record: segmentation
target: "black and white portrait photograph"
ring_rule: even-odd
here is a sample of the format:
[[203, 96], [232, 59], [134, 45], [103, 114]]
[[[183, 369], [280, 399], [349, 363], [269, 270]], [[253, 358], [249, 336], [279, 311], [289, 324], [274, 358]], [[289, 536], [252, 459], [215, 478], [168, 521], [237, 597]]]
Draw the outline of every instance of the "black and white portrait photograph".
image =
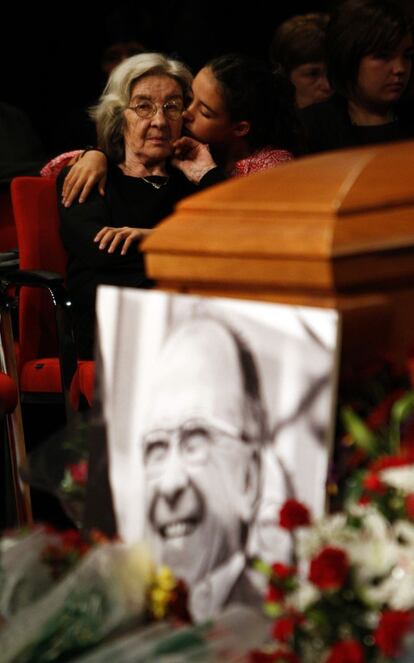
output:
[[221, 298], [213, 298], [140, 291], [105, 286], [99, 289], [97, 307], [100, 368], [98, 373], [108, 448], [110, 484], [118, 534], [127, 542], [147, 540], [158, 563], [167, 564], [190, 588], [189, 608], [196, 620], [209, 618], [230, 601], [260, 602], [260, 589], [248, 561], [260, 555], [261, 559], [289, 561], [290, 541], [288, 534], [276, 525], [279, 507], [290, 497], [304, 501], [316, 515], [324, 512], [325, 485], [331, 446], [336, 387], [339, 327], [338, 315], [334, 311]]

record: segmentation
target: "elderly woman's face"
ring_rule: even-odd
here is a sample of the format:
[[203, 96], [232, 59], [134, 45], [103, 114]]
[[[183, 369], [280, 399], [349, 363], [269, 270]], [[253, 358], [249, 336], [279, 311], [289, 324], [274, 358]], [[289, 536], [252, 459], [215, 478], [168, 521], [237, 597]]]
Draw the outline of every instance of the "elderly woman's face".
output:
[[[167, 76], [159, 75], [149, 75], [139, 79], [132, 88], [129, 106], [138, 109], [129, 108], [125, 109], [124, 114], [125, 119], [124, 132], [125, 149], [126, 155], [132, 154], [145, 164], [161, 162], [172, 154], [172, 143], [181, 136], [182, 122], [181, 110], [184, 108], [183, 91], [178, 81]], [[138, 115], [149, 115], [152, 107], [155, 112], [151, 117], [141, 117]]]

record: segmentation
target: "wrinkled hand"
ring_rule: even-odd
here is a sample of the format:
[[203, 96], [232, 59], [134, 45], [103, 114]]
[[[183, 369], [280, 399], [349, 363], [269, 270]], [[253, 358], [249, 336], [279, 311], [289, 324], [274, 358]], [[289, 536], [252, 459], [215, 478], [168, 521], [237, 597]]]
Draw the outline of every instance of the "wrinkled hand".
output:
[[101, 151], [89, 150], [74, 164], [64, 180], [62, 195], [62, 202], [65, 207], [69, 207], [78, 197], [79, 203], [83, 203], [88, 197], [93, 188], [97, 183], [99, 193], [103, 196], [105, 192], [108, 165], [106, 156]]
[[173, 148], [174, 150], [173, 154], [172, 165], [183, 172], [186, 177], [193, 183], [198, 184], [204, 175], [211, 169], [217, 167], [211, 155], [208, 145], [201, 143], [190, 137], [183, 137], [174, 142]]
[[108, 253], [113, 253], [121, 244], [121, 255], [125, 255], [131, 245], [135, 242], [140, 242], [143, 238], [151, 233], [151, 229], [145, 229], [126, 227], [117, 228], [115, 227], [108, 227], [104, 226], [97, 234], [94, 239], [94, 242], [99, 243], [99, 250], [107, 250]]

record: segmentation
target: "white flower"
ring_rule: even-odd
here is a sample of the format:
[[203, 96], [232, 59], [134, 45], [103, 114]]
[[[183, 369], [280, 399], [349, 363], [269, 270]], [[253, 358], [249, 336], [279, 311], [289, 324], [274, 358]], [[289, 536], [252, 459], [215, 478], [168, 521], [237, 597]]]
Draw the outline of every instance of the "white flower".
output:
[[382, 514], [375, 508], [370, 508], [366, 513], [363, 520], [363, 525], [364, 535], [370, 537], [374, 538], [377, 540], [389, 540], [390, 532], [390, 527], [388, 522]]
[[389, 468], [382, 471], [379, 474], [382, 481], [392, 487], [402, 490], [407, 493], [414, 492], [414, 465], [402, 466], [404, 467]]
[[393, 527], [395, 539], [401, 539], [409, 545], [414, 547], [414, 524], [404, 520], [400, 520], [395, 522]]
[[380, 578], [389, 573], [398, 561], [398, 545], [393, 533], [392, 527], [384, 517], [374, 506], [370, 506], [363, 515], [361, 527], [353, 531], [356, 536], [349, 540], [346, 550], [354, 567], [357, 583], [366, 583], [375, 578]]
[[320, 593], [314, 585], [308, 581], [304, 580], [297, 589], [288, 595], [286, 602], [289, 606], [300, 612], [305, 611], [310, 605], [318, 600], [320, 596]]
[[366, 596], [371, 600], [379, 604], [388, 605], [391, 609], [398, 610], [411, 610], [414, 606], [414, 560], [412, 557], [412, 551], [410, 551], [410, 558], [406, 557], [400, 559], [399, 564], [395, 566], [389, 575], [381, 583], [376, 586], [366, 588]]
[[364, 533], [360, 540], [353, 545], [348, 547], [348, 553], [355, 570], [356, 579], [358, 583], [366, 583], [375, 578], [381, 577], [389, 573], [396, 563], [398, 558], [398, 547], [396, 543], [391, 540], [381, 539], [374, 539], [364, 538]]
[[318, 553], [320, 549], [327, 545], [340, 546], [352, 536], [352, 532], [346, 526], [346, 522], [347, 518], [346, 514], [341, 513], [329, 516], [315, 523], [312, 527], [303, 528], [297, 529], [297, 550], [298, 558], [303, 561], [309, 561]]

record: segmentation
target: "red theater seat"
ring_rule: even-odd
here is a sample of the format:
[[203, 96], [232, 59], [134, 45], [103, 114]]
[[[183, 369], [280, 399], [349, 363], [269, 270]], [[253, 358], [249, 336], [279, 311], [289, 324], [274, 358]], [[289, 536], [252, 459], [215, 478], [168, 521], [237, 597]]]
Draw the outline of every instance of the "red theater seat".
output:
[[[36, 288], [28, 287], [26, 281], [19, 294], [19, 373], [22, 401], [59, 400], [64, 395], [68, 404], [70, 384], [77, 367], [70, 322], [70, 305], [63, 284], [67, 261], [67, 257], [59, 233], [59, 219], [54, 178], [40, 177], [17, 177], [12, 181], [11, 192], [16, 226], [20, 264], [20, 270], [37, 270]], [[78, 380], [79, 387], [85, 380]]]

